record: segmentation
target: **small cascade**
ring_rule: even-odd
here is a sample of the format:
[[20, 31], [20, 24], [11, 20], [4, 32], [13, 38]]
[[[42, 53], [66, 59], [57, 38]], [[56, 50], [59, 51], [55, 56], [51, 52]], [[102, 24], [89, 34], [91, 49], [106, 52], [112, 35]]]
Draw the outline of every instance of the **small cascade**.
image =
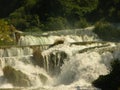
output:
[[0, 49], [0, 57], [11, 57], [20, 56], [18, 57], [23, 56], [32, 55], [32, 49], [28, 47], [4, 47]]
[[75, 30], [67, 30], [61, 31], [63, 30], [59, 31], [54, 32], [56, 31], [51, 32], [43, 33], [43, 35], [35, 35], [37, 36], [33, 35], [35, 36], [29, 35], [21, 36], [18, 42], [18, 45], [22, 46], [33, 45], [45, 45], [43, 46], [53, 44], [55, 40], [59, 40], [61, 39], [65, 41], [66, 43], [69, 42], [69, 43], [72, 42], [76, 42], [91, 41], [98, 41], [99, 39], [97, 35], [95, 34], [90, 30], [84, 29], [86, 30], [77, 29]]
[[64, 64], [64, 60], [67, 59], [67, 54], [65, 52], [61, 51], [54, 51], [48, 55], [44, 55], [43, 53], [44, 65], [44, 69], [45, 67], [46, 71], [53, 75], [58, 75], [56, 74], [60, 73], [60, 67]]
[[[33, 58], [30, 56], [24, 56], [22, 57], [1, 57], [0, 60], [0, 72], [1, 72], [0, 76], [1, 80], [4, 80], [4, 83], [2, 83], [1, 82], [0, 87], [3, 87], [5, 83], [6, 86], [7, 84], [7, 83], [11, 85], [10, 87], [6, 87], [6, 88], [15, 87], [24, 87], [28, 86], [26, 87], [32, 86], [32, 87], [37, 85], [42, 86], [44, 84], [50, 83], [48, 82], [50, 81], [52, 82], [50, 77], [47, 74], [45, 70], [39, 67], [34, 65], [33, 62]], [[10, 69], [6, 69], [6, 72], [3, 72], [5, 67], [8, 67], [12, 69], [8, 70]], [[12, 81], [8, 79], [11, 78], [12, 78]], [[5, 75], [10, 75], [6, 77]], [[11, 77], [12, 76], [14, 77]], [[22, 84], [23, 83], [25, 84]]]

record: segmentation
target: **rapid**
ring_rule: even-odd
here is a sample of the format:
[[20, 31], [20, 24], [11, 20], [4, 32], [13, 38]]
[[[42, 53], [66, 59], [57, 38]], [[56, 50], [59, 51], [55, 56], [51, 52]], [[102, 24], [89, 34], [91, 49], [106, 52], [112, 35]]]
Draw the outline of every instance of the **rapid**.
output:
[[[63, 31], [59, 32], [55, 32], [45, 33], [44, 32], [42, 36], [26, 35], [20, 37], [20, 38], [17, 46], [9, 47], [0, 47], [0, 89], [5, 89], [16, 90], [14, 89], [23, 90], [81, 90], [85, 89], [94, 90], [99, 90], [98, 88], [94, 87], [91, 83], [95, 80], [101, 75], [105, 75], [109, 73], [110, 73], [111, 66], [111, 62], [116, 59], [120, 59], [120, 45], [119, 43], [111, 42], [104, 42], [98, 38], [98, 36], [92, 32], [93, 31], [87, 29], [85, 30], [80, 30], [78, 29], [73, 32], [68, 30], [68, 32]], [[58, 44], [54, 44], [58, 41], [61, 41], [60, 40], [65, 42]], [[55, 45], [50, 47], [53, 44]], [[4, 68], [7, 67], [7, 69]]]

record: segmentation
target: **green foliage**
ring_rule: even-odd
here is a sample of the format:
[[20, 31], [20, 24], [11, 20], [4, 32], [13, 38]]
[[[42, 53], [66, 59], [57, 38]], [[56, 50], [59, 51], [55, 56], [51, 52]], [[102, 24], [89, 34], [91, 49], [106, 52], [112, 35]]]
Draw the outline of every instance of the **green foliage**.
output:
[[95, 29], [93, 31], [97, 34], [98, 34], [99, 37], [104, 40], [119, 40], [120, 39], [119, 35], [120, 37], [120, 29], [119, 29], [115, 27], [111, 24], [107, 22], [101, 21], [97, 22], [95, 25]]
[[61, 17], [53, 18], [55, 17], [51, 17], [49, 18], [48, 19], [48, 20], [46, 24], [45, 25], [45, 30], [57, 30], [66, 29], [68, 24], [67, 25], [67, 20], [65, 18]]
[[[72, 28], [79, 28], [87, 26], [87, 21], [94, 21], [102, 19], [100, 18], [105, 18], [105, 20], [115, 22], [119, 22], [120, 20], [120, 9], [119, 11], [120, 5], [120, 0], [80, 0], [10, 0], [0, 0], [0, 13], [1, 11], [0, 17], [9, 17], [6, 19], [9, 19], [9, 23], [13, 24], [16, 28], [23, 31], [28, 29], [29, 28], [33, 27], [37, 27], [44, 30], [44, 29], [49, 30], [61, 29], [65, 29], [66, 27], [68, 25]], [[55, 21], [57, 21], [56, 25], [55, 22]], [[66, 21], [67, 23], [67, 25], [66, 26]], [[86, 20], [84, 19], [87, 18]]]
[[34, 35], [34, 33], [41, 34], [42, 32], [42, 30], [40, 28], [36, 27], [30, 27], [32, 28], [27, 28], [25, 31], [25, 33], [29, 33], [30, 35], [30, 33]]
[[22, 72], [18, 70], [16, 70], [10, 66], [7, 66], [3, 68], [3, 70], [5, 78], [7, 78], [7, 80], [11, 83], [16, 86], [25, 86], [23, 87], [27, 86], [30, 86], [31, 85], [30, 82], [29, 78], [26, 76], [28, 75], [26, 75]]
[[96, 9], [98, 2], [98, 0], [60, 0], [60, 1], [63, 6], [66, 13], [67, 14], [74, 14], [82, 16], [84, 16], [82, 15], [88, 12], [90, 12], [95, 9]]
[[8, 22], [2, 19], [0, 21], [0, 44], [8, 44], [14, 42], [12, 37], [10, 36], [13, 34], [14, 30], [11, 31], [11, 27], [8, 23]]
[[31, 7], [37, 3], [39, 1], [37, 0], [25, 0], [24, 2], [27, 7]]
[[86, 14], [91, 12], [95, 9], [96, 9], [98, 4], [98, 0], [59, 0], [60, 4], [61, 2], [62, 8], [61, 7], [62, 11], [62, 12], [67, 19], [70, 23], [72, 27], [74, 27], [74, 23], [78, 22], [78, 20], [79, 20], [85, 16]]
[[118, 60], [114, 60], [111, 64], [112, 69], [110, 73], [108, 74], [103, 76], [102, 74], [98, 79], [93, 82], [93, 85], [98, 88], [101, 88], [103, 90], [118, 90], [118, 89], [120, 86], [120, 76], [119, 78], [120, 74], [120, 61]]
[[29, 31], [29, 28], [38, 27], [38, 28], [42, 28], [43, 26], [43, 24], [41, 24], [40, 20], [38, 15], [30, 15], [25, 12], [25, 7], [22, 7], [18, 9], [14, 12], [10, 14], [9, 19], [9, 23], [13, 24], [16, 28], [23, 31], [28, 29]]
[[25, 12], [25, 8], [23, 7], [21, 7], [17, 9], [12, 13], [10, 14], [8, 20], [9, 20], [9, 24], [10, 23], [16, 27], [17, 29], [22, 30], [26, 28], [28, 28], [29, 24], [26, 19], [27, 16]]
[[85, 20], [87, 19], [83, 18], [81, 19], [75, 23], [74, 27], [77, 28], [84, 28], [89, 26], [89, 23]]
[[[94, 1], [86, 0], [71, 0], [73, 1], [67, 0], [51, 0], [53, 1], [45, 0], [26, 0], [22, 3], [25, 5], [23, 5], [17, 9], [11, 14], [10, 15], [10, 23], [11, 23], [19, 29], [22, 30], [31, 27], [35, 26], [40, 28], [48, 30], [65, 29], [68, 24], [67, 22], [69, 21], [69, 25], [72, 27], [73, 27], [75, 22], [79, 22], [77, 21], [81, 18], [80, 17], [89, 12], [90, 12], [96, 8], [98, 3], [98, 0], [92, 0]], [[46, 25], [43, 25], [44, 24]]]
[[19, 7], [21, 8], [16, 9], [14, 12], [10, 13], [9, 17], [12, 18], [20, 18], [24, 16], [25, 12], [24, 8], [25, 9], [24, 7]]
[[14, 18], [16, 19], [11, 19], [10, 22], [12, 24], [18, 29], [22, 31], [25, 29], [29, 27], [29, 23], [24, 19], [20, 18]]
[[[99, 3], [97, 8], [94, 14], [95, 14], [97, 18], [105, 18], [105, 20], [115, 22], [119, 22], [120, 20], [120, 14], [118, 14], [120, 11], [120, 0], [99, 0]], [[93, 18], [95, 18], [94, 16]]]

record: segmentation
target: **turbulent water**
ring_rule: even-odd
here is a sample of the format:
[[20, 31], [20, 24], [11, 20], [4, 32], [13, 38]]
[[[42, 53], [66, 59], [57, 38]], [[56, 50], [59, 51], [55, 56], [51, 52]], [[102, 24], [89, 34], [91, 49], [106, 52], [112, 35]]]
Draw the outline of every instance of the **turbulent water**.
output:
[[[101, 75], [105, 75], [109, 73], [111, 68], [110, 65], [111, 61], [112, 61], [117, 58], [119, 59], [120, 57], [119, 47], [119, 43], [106, 42], [104, 43], [87, 43], [83, 45], [79, 44], [70, 44], [73, 42], [95, 41], [99, 40], [96, 36], [95, 34], [87, 33], [86, 32], [80, 36], [79, 32], [78, 35], [62, 35], [58, 35], [36, 36], [27, 35], [25, 36], [21, 36], [21, 37], [18, 43], [18, 46], [14, 47], [4, 47], [0, 49], [0, 88], [8, 88], [12, 90], [14, 89], [27, 90], [81, 90], [86, 89], [91, 90], [97, 90], [98, 88], [93, 87], [91, 83], [95, 80]], [[31, 84], [30, 86], [26, 87], [14, 86], [12, 82], [11, 84], [9, 81], [5, 76], [3, 72], [3, 68], [6, 66], [10, 66], [16, 70], [18, 70], [25, 74], [29, 79]], [[42, 56], [41, 60], [36, 64], [34, 63], [35, 59], [33, 55], [34, 51], [36, 47], [40, 49], [41, 50], [40, 55], [35, 55], [39, 57]], [[42, 46], [45, 44], [47, 45], [52, 44], [57, 40], [61, 40], [59, 39], [65, 40], [63, 44], [56, 45], [52, 47], [46, 46]], [[41, 45], [39, 46], [27, 46], [29, 45]], [[42, 67], [41, 64], [39, 66], [39, 62], [42, 63]]]

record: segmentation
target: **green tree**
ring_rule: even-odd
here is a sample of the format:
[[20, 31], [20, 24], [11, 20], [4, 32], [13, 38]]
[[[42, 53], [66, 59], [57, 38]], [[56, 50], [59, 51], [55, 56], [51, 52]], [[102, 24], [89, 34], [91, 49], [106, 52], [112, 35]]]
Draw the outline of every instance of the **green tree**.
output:
[[48, 20], [46, 24], [45, 23], [46, 27], [45, 25], [45, 30], [57, 30], [66, 29], [68, 25], [66, 24], [68, 24], [66, 19], [62, 17], [58, 17], [54, 18], [55, 17], [52, 17], [48, 18]]
[[72, 24], [76, 22], [76, 21], [81, 19], [81, 17], [82, 19], [84, 15], [94, 10], [94, 8], [95, 10], [98, 4], [98, 0], [39, 0], [41, 1], [37, 1], [39, 2], [35, 4], [33, 8], [31, 8], [31, 14], [35, 14], [39, 15], [40, 19], [44, 22], [46, 22], [49, 17], [55, 17], [55, 18], [60, 16], [64, 18], [68, 18], [66, 19]]
[[120, 0], [99, 0], [98, 6], [96, 10], [95, 10], [90, 14], [88, 16], [90, 20], [94, 19], [99, 20], [102, 18], [103, 18], [108, 21], [115, 22], [119, 22], [120, 20]]
[[12, 35], [14, 31], [11, 31], [11, 27], [8, 23], [8, 22], [4, 20], [0, 20], [0, 44], [5, 43], [3, 44], [13, 42], [13, 38], [10, 36]]

